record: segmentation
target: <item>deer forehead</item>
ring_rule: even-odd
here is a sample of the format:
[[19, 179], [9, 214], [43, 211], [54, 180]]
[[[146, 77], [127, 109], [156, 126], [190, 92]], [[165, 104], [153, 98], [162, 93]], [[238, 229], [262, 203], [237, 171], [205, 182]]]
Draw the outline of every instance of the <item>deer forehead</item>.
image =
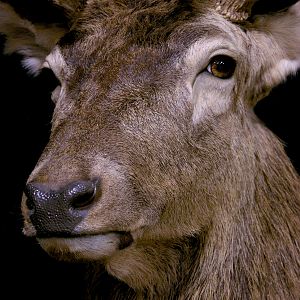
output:
[[[91, 72], [90, 66], [96, 64], [99, 66], [93, 69], [94, 73], [108, 65], [110, 66], [114, 65], [131, 66], [138, 65], [141, 72], [148, 71], [149, 64], [156, 65], [156, 71], [159, 70], [158, 66], [165, 64], [167, 68], [171, 69], [175, 66], [177, 70], [197, 72], [199, 72], [209, 63], [209, 59], [215, 54], [222, 54], [231, 56], [235, 59], [243, 58], [247, 56], [248, 39], [241, 29], [216, 15], [208, 19], [201, 19], [194, 23], [188, 23], [178, 27], [174, 30], [169, 38], [158, 43], [148, 44], [148, 41], [139, 44], [134, 41], [129, 41], [124, 37], [110, 35], [109, 31], [102, 28], [95, 36], [95, 32], [87, 33], [81, 37], [81, 41], [72, 43], [66, 46], [63, 44], [56, 45], [52, 51], [46, 58], [44, 66], [52, 69], [57, 76], [61, 74], [68, 75], [79, 69], [82, 72]], [[146, 60], [148, 64], [143, 64]]]

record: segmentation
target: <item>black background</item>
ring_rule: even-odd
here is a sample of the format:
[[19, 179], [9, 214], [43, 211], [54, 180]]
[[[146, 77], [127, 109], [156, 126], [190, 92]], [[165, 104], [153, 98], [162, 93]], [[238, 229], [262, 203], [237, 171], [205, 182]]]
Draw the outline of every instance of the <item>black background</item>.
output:
[[[58, 262], [51, 258], [39, 248], [35, 240], [22, 236], [22, 218], [20, 210], [20, 204], [22, 193], [26, 180], [48, 140], [53, 105], [50, 99], [51, 92], [57, 82], [50, 71], [43, 71], [41, 75], [35, 78], [30, 76], [21, 68], [19, 55], [8, 56], [0, 55], [1, 121], [2, 132], [1, 137], [2, 174], [1, 181], [1, 238], [0, 242], [1, 256], [1, 294], [6, 295], [2, 299], [81, 299], [83, 277], [82, 272], [84, 266]], [[300, 124], [299, 117], [299, 105], [300, 75], [289, 78], [286, 82], [274, 89], [272, 93], [256, 107], [256, 112], [269, 128], [279, 136], [286, 145], [286, 151], [299, 173], [300, 169], [300, 150], [298, 145]], [[32, 19], [43, 20], [53, 20], [62, 16], [55, 16], [46, 1], [31, 1], [20, 1], [18, 8], [24, 15], [29, 14]], [[275, 10], [295, 1], [273, 1], [271, 9]], [[267, 5], [258, 5], [257, 10], [266, 10], [271, 8]], [[0, 53], [4, 40], [3, 36], [0, 40]], [[33, 15], [29, 13], [32, 7], [36, 7]]]

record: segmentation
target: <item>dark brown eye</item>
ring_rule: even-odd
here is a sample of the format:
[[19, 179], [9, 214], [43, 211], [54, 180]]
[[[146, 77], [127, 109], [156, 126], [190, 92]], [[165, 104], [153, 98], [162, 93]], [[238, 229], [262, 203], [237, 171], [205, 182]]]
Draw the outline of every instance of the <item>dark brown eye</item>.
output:
[[227, 79], [231, 77], [234, 73], [236, 66], [236, 61], [232, 58], [228, 56], [224, 55], [218, 55], [214, 57], [213, 57], [209, 64], [206, 70], [214, 76], [223, 79]]

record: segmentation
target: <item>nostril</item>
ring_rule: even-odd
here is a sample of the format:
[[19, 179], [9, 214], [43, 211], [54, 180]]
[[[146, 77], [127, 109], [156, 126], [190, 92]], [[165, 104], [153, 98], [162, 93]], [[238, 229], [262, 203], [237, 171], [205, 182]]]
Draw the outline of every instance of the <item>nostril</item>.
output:
[[95, 194], [94, 190], [93, 192], [89, 192], [81, 195], [78, 195], [72, 199], [72, 203], [73, 208], [84, 208], [92, 203], [94, 199]]
[[69, 198], [71, 206], [76, 209], [80, 209], [85, 208], [91, 204], [94, 200], [96, 192], [96, 182], [90, 181], [80, 181], [82, 182], [78, 182], [70, 187], [66, 193], [66, 198]]
[[27, 198], [26, 200], [26, 211], [24, 211], [28, 225], [30, 222], [36, 231], [37, 236], [57, 236], [73, 234], [75, 226], [82, 221], [95, 198], [96, 193], [99, 194], [97, 188], [98, 180], [83, 180], [71, 182], [65, 185], [61, 184], [33, 182], [29, 183], [24, 189], [24, 193]]

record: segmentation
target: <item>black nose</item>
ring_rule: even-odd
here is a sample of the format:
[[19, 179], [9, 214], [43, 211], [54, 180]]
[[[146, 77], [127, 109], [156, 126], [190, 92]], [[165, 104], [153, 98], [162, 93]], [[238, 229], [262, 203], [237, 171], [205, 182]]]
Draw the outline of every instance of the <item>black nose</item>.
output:
[[82, 220], [88, 211], [90, 206], [94, 202], [97, 186], [97, 180], [89, 181], [79, 181], [73, 182], [59, 189], [52, 189], [47, 184], [35, 183], [28, 183], [24, 191], [27, 198], [26, 204], [30, 212], [30, 218], [37, 232], [37, 236], [58, 236], [74, 234], [74, 229], [78, 223]]

